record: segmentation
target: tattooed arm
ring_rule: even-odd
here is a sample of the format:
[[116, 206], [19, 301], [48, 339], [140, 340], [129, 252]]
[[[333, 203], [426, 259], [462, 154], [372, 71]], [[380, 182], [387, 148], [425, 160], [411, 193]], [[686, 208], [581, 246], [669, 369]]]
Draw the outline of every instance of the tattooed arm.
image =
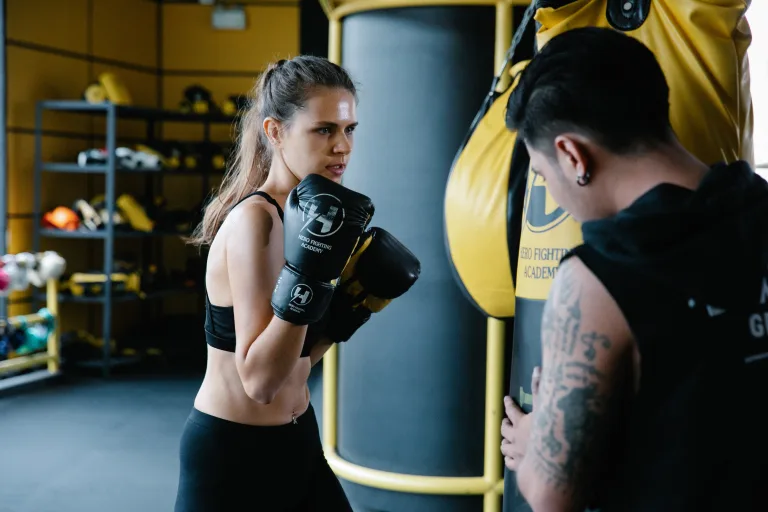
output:
[[530, 442], [517, 473], [518, 487], [535, 512], [564, 511], [584, 511], [595, 489], [595, 474], [601, 469], [607, 442], [615, 420], [615, 398], [621, 398], [620, 392], [631, 372], [632, 340], [629, 329], [618, 307], [602, 285], [579, 259], [572, 257], [561, 264], [544, 310], [542, 321], [542, 370], [537, 407], [533, 411]]

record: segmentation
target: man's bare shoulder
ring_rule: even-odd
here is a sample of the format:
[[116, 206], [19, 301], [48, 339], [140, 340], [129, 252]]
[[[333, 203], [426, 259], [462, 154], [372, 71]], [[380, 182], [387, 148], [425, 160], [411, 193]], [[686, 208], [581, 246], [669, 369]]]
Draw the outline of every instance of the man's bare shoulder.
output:
[[588, 320], [603, 324], [610, 329], [610, 324], [614, 324], [613, 331], [618, 330], [617, 334], [626, 334], [628, 327], [618, 304], [605, 286], [591, 270], [578, 256], [574, 255], [563, 261], [559, 267], [551, 289], [548, 301], [550, 307], [563, 307], [578, 308], [579, 316]]
[[553, 291], [563, 287], [567, 288], [576, 285], [584, 292], [609, 295], [607, 291], [601, 282], [589, 268], [577, 255], [573, 255], [562, 262], [559, 266], [552, 288]]

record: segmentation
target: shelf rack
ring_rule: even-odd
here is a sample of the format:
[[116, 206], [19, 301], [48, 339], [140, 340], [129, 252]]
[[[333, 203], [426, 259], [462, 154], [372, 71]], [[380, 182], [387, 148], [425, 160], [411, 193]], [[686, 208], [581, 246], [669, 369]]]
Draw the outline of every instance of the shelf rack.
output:
[[[207, 165], [191, 170], [169, 170], [161, 168], [128, 169], [118, 165], [115, 156], [118, 140], [117, 129], [119, 120], [141, 120], [146, 122], [146, 145], [161, 141], [158, 137], [158, 125], [163, 122], [199, 123], [203, 126], [203, 142], [211, 143], [210, 128], [212, 124], [232, 124], [237, 118], [218, 113], [196, 114], [155, 108], [119, 105], [109, 102], [94, 104], [77, 100], [47, 100], [36, 103], [35, 130], [33, 226], [33, 250], [39, 253], [42, 237], [93, 240], [104, 240], [103, 274], [107, 277], [103, 295], [96, 297], [75, 297], [59, 294], [58, 301], [103, 305], [102, 338], [105, 342], [102, 360], [90, 362], [89, 366], [101, 366], [103, 376], [108, 377], [112, 368], [118, 365], [134, 362], [134, 358], [117, 358], [110, 355], [111, 328], [113, 304], [133, 300], [149, 301], [180, 293], [191, 293], [197, 290], [186, 288], [162, 290], [141, 295], [133, 294], [114, 294], [110, 277], [113, 271], [115, 240], [119, 238], [135, 238], [143, 241], [142, 261], [146, 261], [151, 255], [150, 241], [157, 238], [171, 236], [180, 236], [185, 233], [162, 231], [145, 232], [117, 230], [112, 222], [106, 223], [105, 229], [98, 231], [79, 230], [67, 231], [43, 228], [41, 224], [43, 214], [42, 201], [43, 173], [77, 173], [100, 174], [105, 176], [105, 201], [108, 218], [113, 219], [116, 207], [116, 183], [118, 174], [145, 175], [145, 193], [149, 198], [154, 196], [154, 177], [159, 177], [162, 189], [162, 176], [197, 175], [202, 177], [202, 197], [206, 198], [211, 189], [210, 176], [222, 172]], [[63, 111], [75, 114], [101, 116], [106, 120], [105, 145], [108, 157], [105, 165], [80, 166], [72, 162], [45, 162], [42, 157], [43, 129], [43, 119], [45, 111]]]
[[[54, 327], [48, 335], [46, 351], [15, 357], [11, 359], [0, 361], [0, 378], [6, 374], [43, 366], [47, 368], [36, 371], [0, 379], [0, 389], [8, 389], [44, 379], [54, 377], [59, 374], [61, 360], [60, 355], [60, 317], [58, 299], [58, 279], [49, 279], [46, 283], [46, 307], [54, 320]], [[28, 325], [47, 321], [36, 313], [8, 318], [6, 322], [16, 328], [23, 322]]]

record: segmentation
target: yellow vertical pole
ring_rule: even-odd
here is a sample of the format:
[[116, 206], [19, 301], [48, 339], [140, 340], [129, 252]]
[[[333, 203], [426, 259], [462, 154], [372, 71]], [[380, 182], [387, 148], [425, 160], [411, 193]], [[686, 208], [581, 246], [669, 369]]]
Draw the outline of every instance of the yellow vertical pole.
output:
[[508, 87], [510, 78], [509, 74], [501, 70], [505, 57], [507, 51], [511, 43], [513, 30], [513, 6], [506, 2], [502, 1], [496, 4], [495, 45], [495, 49], [494, 68], [495, 72], [503, 72], [498, 85], [498, 90], [503, 91]]
[[500, 449], [501, 439], [500, 428], [502, 419], [505, 324], [501, 320], [489, 318], [487, 322], [486, 388], [484, 452], [484, 478], [488, 484], [488, 488], [484, 495], [483, 512], [499, 512], [501, 503], [500, 497], [496, 490], [495, 485], [502, 477], [502, 459]]
[[341, 65], [341, 52], [342, 34], [341, 21], [340, 19], [332, 18], [329, 22], [329, 60], [336, 64]]
[[48, 362], [48, 372], [55, 373], [59, 371], [60, 361], [60, 318], [58, 298], [58, 279], [49, 279], [46, 284], [46, 296], [47, 302], [46, 307], [54, 318], [54, 328], [49, 334], [47, 342], [47, 347], [48, 355], [52, 357]]
[[[323, 390], [322, 435], [324, 447], [328, 450], [335, 450], [337, 438], [336, 434], [337, 418], [338, 358], [338, 346], [334, 343], [323, 357]], [[341, 23], [340, 19], [330, 18], [329, 23], [329, 40], [328, 57], [331, 62], [341, 65]]]
[[[486, 394], [485, 413], [484, 470], [484, 477], [489, 486], [488, 490], [484, 493], [483, 512], [499, 512], [501, 508], [501, 498], [495, 486], [502, 478], [502, 458], [500, 450], [501, 438], [500, 429], [502, 417], [505, 333], [505, 323], [501, 320], [489, 318], [487, 324]], [[496, 4], [495, 43], [494, 69], [502, 74], [498, 85], [500, 92], [509, 86], [509, 75], [502, 69], [506, 53], [511, 43], [513, 28], [512, 4], [502, 1]]]
[[336, 444], [337, 402], [338, 372], [338, 346], [335, 344], [331, 346], [323, 357], [323, 403], [322, 422], [323, 426], [322, 431], [323, 444], [326, 450], [335, 450]]

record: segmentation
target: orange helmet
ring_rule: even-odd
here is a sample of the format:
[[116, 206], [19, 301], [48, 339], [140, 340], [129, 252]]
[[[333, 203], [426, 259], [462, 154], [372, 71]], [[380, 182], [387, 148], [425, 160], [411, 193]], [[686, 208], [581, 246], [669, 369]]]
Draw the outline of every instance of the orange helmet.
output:
[[78, 215], [70, 208], [62, 206], [59, 206], [43, 215], [42, 223], [44, 227], [64, 230], [69, 231], [73, 231], [78, 229], [80, 221]]

